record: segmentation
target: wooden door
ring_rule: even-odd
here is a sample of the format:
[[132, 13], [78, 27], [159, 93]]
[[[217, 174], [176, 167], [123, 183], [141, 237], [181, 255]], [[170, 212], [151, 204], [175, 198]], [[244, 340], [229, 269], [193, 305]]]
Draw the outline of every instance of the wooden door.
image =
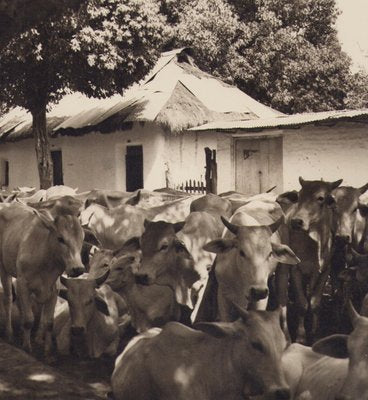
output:
[[139, 146], [128, 146], [126, 156], [126, 190], [131, 192], [139, 189], [143, 188], [143, 148], [140, 144]]
[[282, 137], [274, 138], [250, 139], [236, 139], [235, 144], [235, 190], [245, 194], [252, 195], [264, 192], [275, 186], [278, 193], [282, 193], [283, 187], [282, 150]]

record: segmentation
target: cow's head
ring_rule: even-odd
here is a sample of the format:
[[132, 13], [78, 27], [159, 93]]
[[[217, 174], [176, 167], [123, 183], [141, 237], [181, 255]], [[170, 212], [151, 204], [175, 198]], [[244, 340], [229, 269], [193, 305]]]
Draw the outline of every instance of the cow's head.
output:
[[95, 279], [82, 278], [67, 278], [62, 275], [60, 278], [61, 283], [65, 286], [66, 289], [60, 289], [59, 295], [68, 301], [71, 321], [71, 330], [70, 332], [72, 336], [80, 336], [85, 334], [89, 323], [95, 312], [98, 311], [108, 316], [110, 315], [106, 301], [100, 296], [96, 290], [101, 285], [102, 285], [109, 275], [109, 270], [105, 274], [100, 277]]
[[342, 179], [333, 182], [317, 181], [307, 181], [300, 177], [299, 181], [301, 185], [301, 189], [298, 194], [298, 200], [295, 209], [290, 217], [290, 223], [292, 228], [298, 230], [309, 231], [311, 225], [318, 223], [324, 215], [326, 209], [332, 208], [335, 204], [335, 200], [331, 193], [335, 189], [342, 183]]
[[234, 370], [243, 373], [246, 384], [243, 388], [244, 395], [247, 399], [250, 396], [264, 395], [268, 399], [273, 400], [290, 398], [290, 392], [285, 380], [281, 365], [281, 357], [287, 343], [280, 326], [280, 311], [278, 310], [272, 312], [266, 311], [247, 311], [233, 304], [240, 316], [235, 322], [205, 323], [197, 323], [194, 327], [216, 337], [223, 338], [228, 338], [228, 346], [227, 351], [232, 355], [231, 362]]
[[77, 217], [70, 215], [66, 215], [56, 216], [54, 220], [53, 220], [43, 212], [36, 212], [43, 224], [50, 232], [50, 249], [64, 267], [66, 274], [71, 277], [75, 277], [85, 272], [85, 268], [81, 259], [81, 253], [84, 237], [84, 232]]
[[[301, 261], [287, 245], [275, 243], [271, 242], [271, 236], [278, 228], [282, 222], [282, 219], [268, 226], [238, 226], [222, 218], [223, 223], [235, 237], [229, 238], [216, 239], [203, 246], [205, 250], [223, 255], [224, 264], [227, 265], [226, 257], [232, 257], [234, 268], [230, 272], [225, 266], [223, 271], [219, 270], [220, 262], [217, 262], [216, 271], [217, 280], [221, 281], [222, 275], [226, 275], [228, 281], [229, 273], [233, 275], [234, 287], [241, 287], [241, 291], [244, 299], [238, 299], [239, 303], [243, 304], [246, 298], [248, 301], [253, 302], [267, 298], [268, 294], [268, 288], [267, 283], [269, 275], [273, 272], [278, 262], [289, 264], [296, 264]], [[231, 251], [232, 253], [226, 254]]]
[[171, 287], [175, 292], [177, 300], [180, 304], [192, 306], [190, 301], [188, 292], [191, 287], [199, 278], [199, 274], [195, 271], [193, 259], [183, 243], [181, 243], [175, 234], [183, 228], [185, 222], [180, 222], [173, 224], [162, 221], [154, 222], [145, 221], [145, 230], [141, 238], [142, 261], [139, 270], [136, 274], [136, 282], [139, 284], [149, 285], [155, 283], [159, 285], [166, 285]]
[[368, 382], [367, 378], [368, 374], [368, 318], [358, 314], [351, 303], [349, 301], [349, 312], [351, 321], [354, 329], [350, 335], [333, 335], [320, 340], [313, 345], [312, 349], [316, 352], [337, 358], [349, 358], [349, 362], [348, 373], [345, 379], [344, 385], [338, 397], [339, 400], [349, 400], [368, 399]]
[[333, 209], [334, 224], [336, 228], [335, 236], [337, 245], [343, 245], [351, 243], [354, 228], [359, 208], [359, 198], [368, 188], [368, 183], [360, 188], [346, 187], [337, 187], [332, 193], [336, 203]]

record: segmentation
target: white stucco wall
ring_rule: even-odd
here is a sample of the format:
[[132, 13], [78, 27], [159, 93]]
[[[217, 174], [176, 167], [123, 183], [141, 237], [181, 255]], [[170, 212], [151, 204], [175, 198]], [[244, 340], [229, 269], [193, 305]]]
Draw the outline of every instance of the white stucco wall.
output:
[[207, 133], [185, 132], [184, 134], [178, 135], [174, 135], [169, 132], [166, 136], [166, 158], [170, 174], [171, 182], [175, 185], [181, 184], [190, 179], [203, 182], [205, 185], [205, 165], [206, 165], [204, 148], [208, 147], [212, 150], [217, 150], [217, 137], [215, 133]]
[[[132, 130], [120, 131], [109, 134], [94, 133], [77, 137], [64, 136], [51, 140], [52, 149], [62, 150], [64, 184], [76, 188], [82, 191], [94, 188], [125, 190], [126, 173], [125, 168], [125, 162], [126, 146], [131, 145], [143, 145], [143, 151], [144, 187], [149, 190], [165, 186], [165, 168], [163, 156], [165, 144], [163, 131], [155, 125], [148, 123], [142, 124], [136, 123]], [[38, 174], [33, 139], [12, 143], [0, 144], [0, 159], [9, 160], [9, 187], [24, 186], [39, 186]]]
[[332, 181], [343, 178], [343, 185], [347, 185], [358, 187], [368, 182], [368, 124], [356, 123], [341, 123], [330, 127], [316, 126], [304, 127], [298, 130], [285, 130], [284, 135], [283, 146], [284, 156], [283, 160], [284, 190], [297, 189], [300, 187], [297, 177], [301, 176], [307, 180], [317, 180], [322, 178], [327, 181]]

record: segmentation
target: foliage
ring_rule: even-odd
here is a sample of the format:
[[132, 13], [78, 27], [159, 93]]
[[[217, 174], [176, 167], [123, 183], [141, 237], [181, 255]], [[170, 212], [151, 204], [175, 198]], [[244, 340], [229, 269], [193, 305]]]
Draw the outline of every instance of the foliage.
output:
[[196, 51], [196, 60], [199, 66], [209, 72], [235, 84], [250, 95], [260, 101], [284, 112], [291, 113], [307, 111], [318, 111], [345, 108], [348, 92], [353, 96], [351, 80], [350, 59], [342, 51], [337, 38], [337, 33], [334, 26], [338, 13], [334, 0], [218, 0], [210, 2], [206, 0], [186, 0], [180, 3], [173, 0], [162, 0], [162, 11], [170, 14], [172, 27], [169, 45], [190, 46]]

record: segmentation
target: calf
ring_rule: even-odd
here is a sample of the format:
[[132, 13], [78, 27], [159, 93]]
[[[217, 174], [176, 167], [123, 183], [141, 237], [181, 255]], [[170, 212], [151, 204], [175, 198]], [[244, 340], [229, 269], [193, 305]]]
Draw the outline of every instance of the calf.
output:
[[137, 283], [150, 285], [154, 283], [160, 285], [165, 285], [171, 287], [174, 291], [176, 299], [178, 303], [193, 308], [190, 294], [190, 290], [193, 285], [200, 277], [194, 266], [194, 261], [185, 246], [176, 235], [183, 227], [185, 223], [181, 222], [173, 224], [162, 221], [153, 222], [145, 221], [145, 230], [141, 238], [142, 261], [136, 276]]
[[[121, 302], [118, 295], [114, 293], [108, 285], [102, 285], [108, 276], [108, 272], [99, 278], [93, 279], [89, 279], [88, 275], [77, 278], [67, 278], [61, 276], [61, 283], [67, 288], [60, 290], [59, 295], [68, 301], [55, 318], [55, 326], [54, 333], [56, 340], [58, 351], [62, 354], [68, 354], [71, 346], [77, 347], [73, 349], [78, 355], [87, 355], [92, 358], [97, 358], [104, 354], [112, 356], [117, 352], [119, 341], [118, 316]], [[88, 353], [83, 354], [84, 350]]]
[[281, 355], [287, 343], [279, 325], [279, 312], [247, 311], [238, 309], [241, 317], [234, 322], [228, 323], [205, 323], [197, 324], [197, 331], [177, 323], [168, 323], [159, 334], [146, 335], [136, 341], [117, 359], [111, 381], [113, 393], [116, 400], [148, 400], [165, 399], [170, 400], [199, 399], [203, 400], [222, 399], [242, 399], [248, 396], [265, 394], [267, 399], [274, 400], [289, 399], [289, 390], [285, 382], [281, 367]]
[[17, 278], [17, 294], [22, 317], [23, 333], [23, 346], [26, 350], [31, 351], [30, 333], [34, 322], [32, 307], [31, 296], [42, 305], [42, 319], [45, 324], [45, 353], [49, 353], [51, 346], [51, 334], [54, 312], [57, 296], [55, 283], [57, 279], [64, 271], [71, 276], [76, 276], [84, 272], [84, 267], [81, 261], [80, 254], [84, 237], [84, 233], [76, 217], [70, 215], [59, 216], [52, 220], [47, 216], [21, 204], [13, 203], [0, 207], [0, 272], [1, 280], [4, 290], [4, 305], [6, 312], [6, 329], [7, 337], [12, 340], [11, 306], [12, 302], [12, 277]]

